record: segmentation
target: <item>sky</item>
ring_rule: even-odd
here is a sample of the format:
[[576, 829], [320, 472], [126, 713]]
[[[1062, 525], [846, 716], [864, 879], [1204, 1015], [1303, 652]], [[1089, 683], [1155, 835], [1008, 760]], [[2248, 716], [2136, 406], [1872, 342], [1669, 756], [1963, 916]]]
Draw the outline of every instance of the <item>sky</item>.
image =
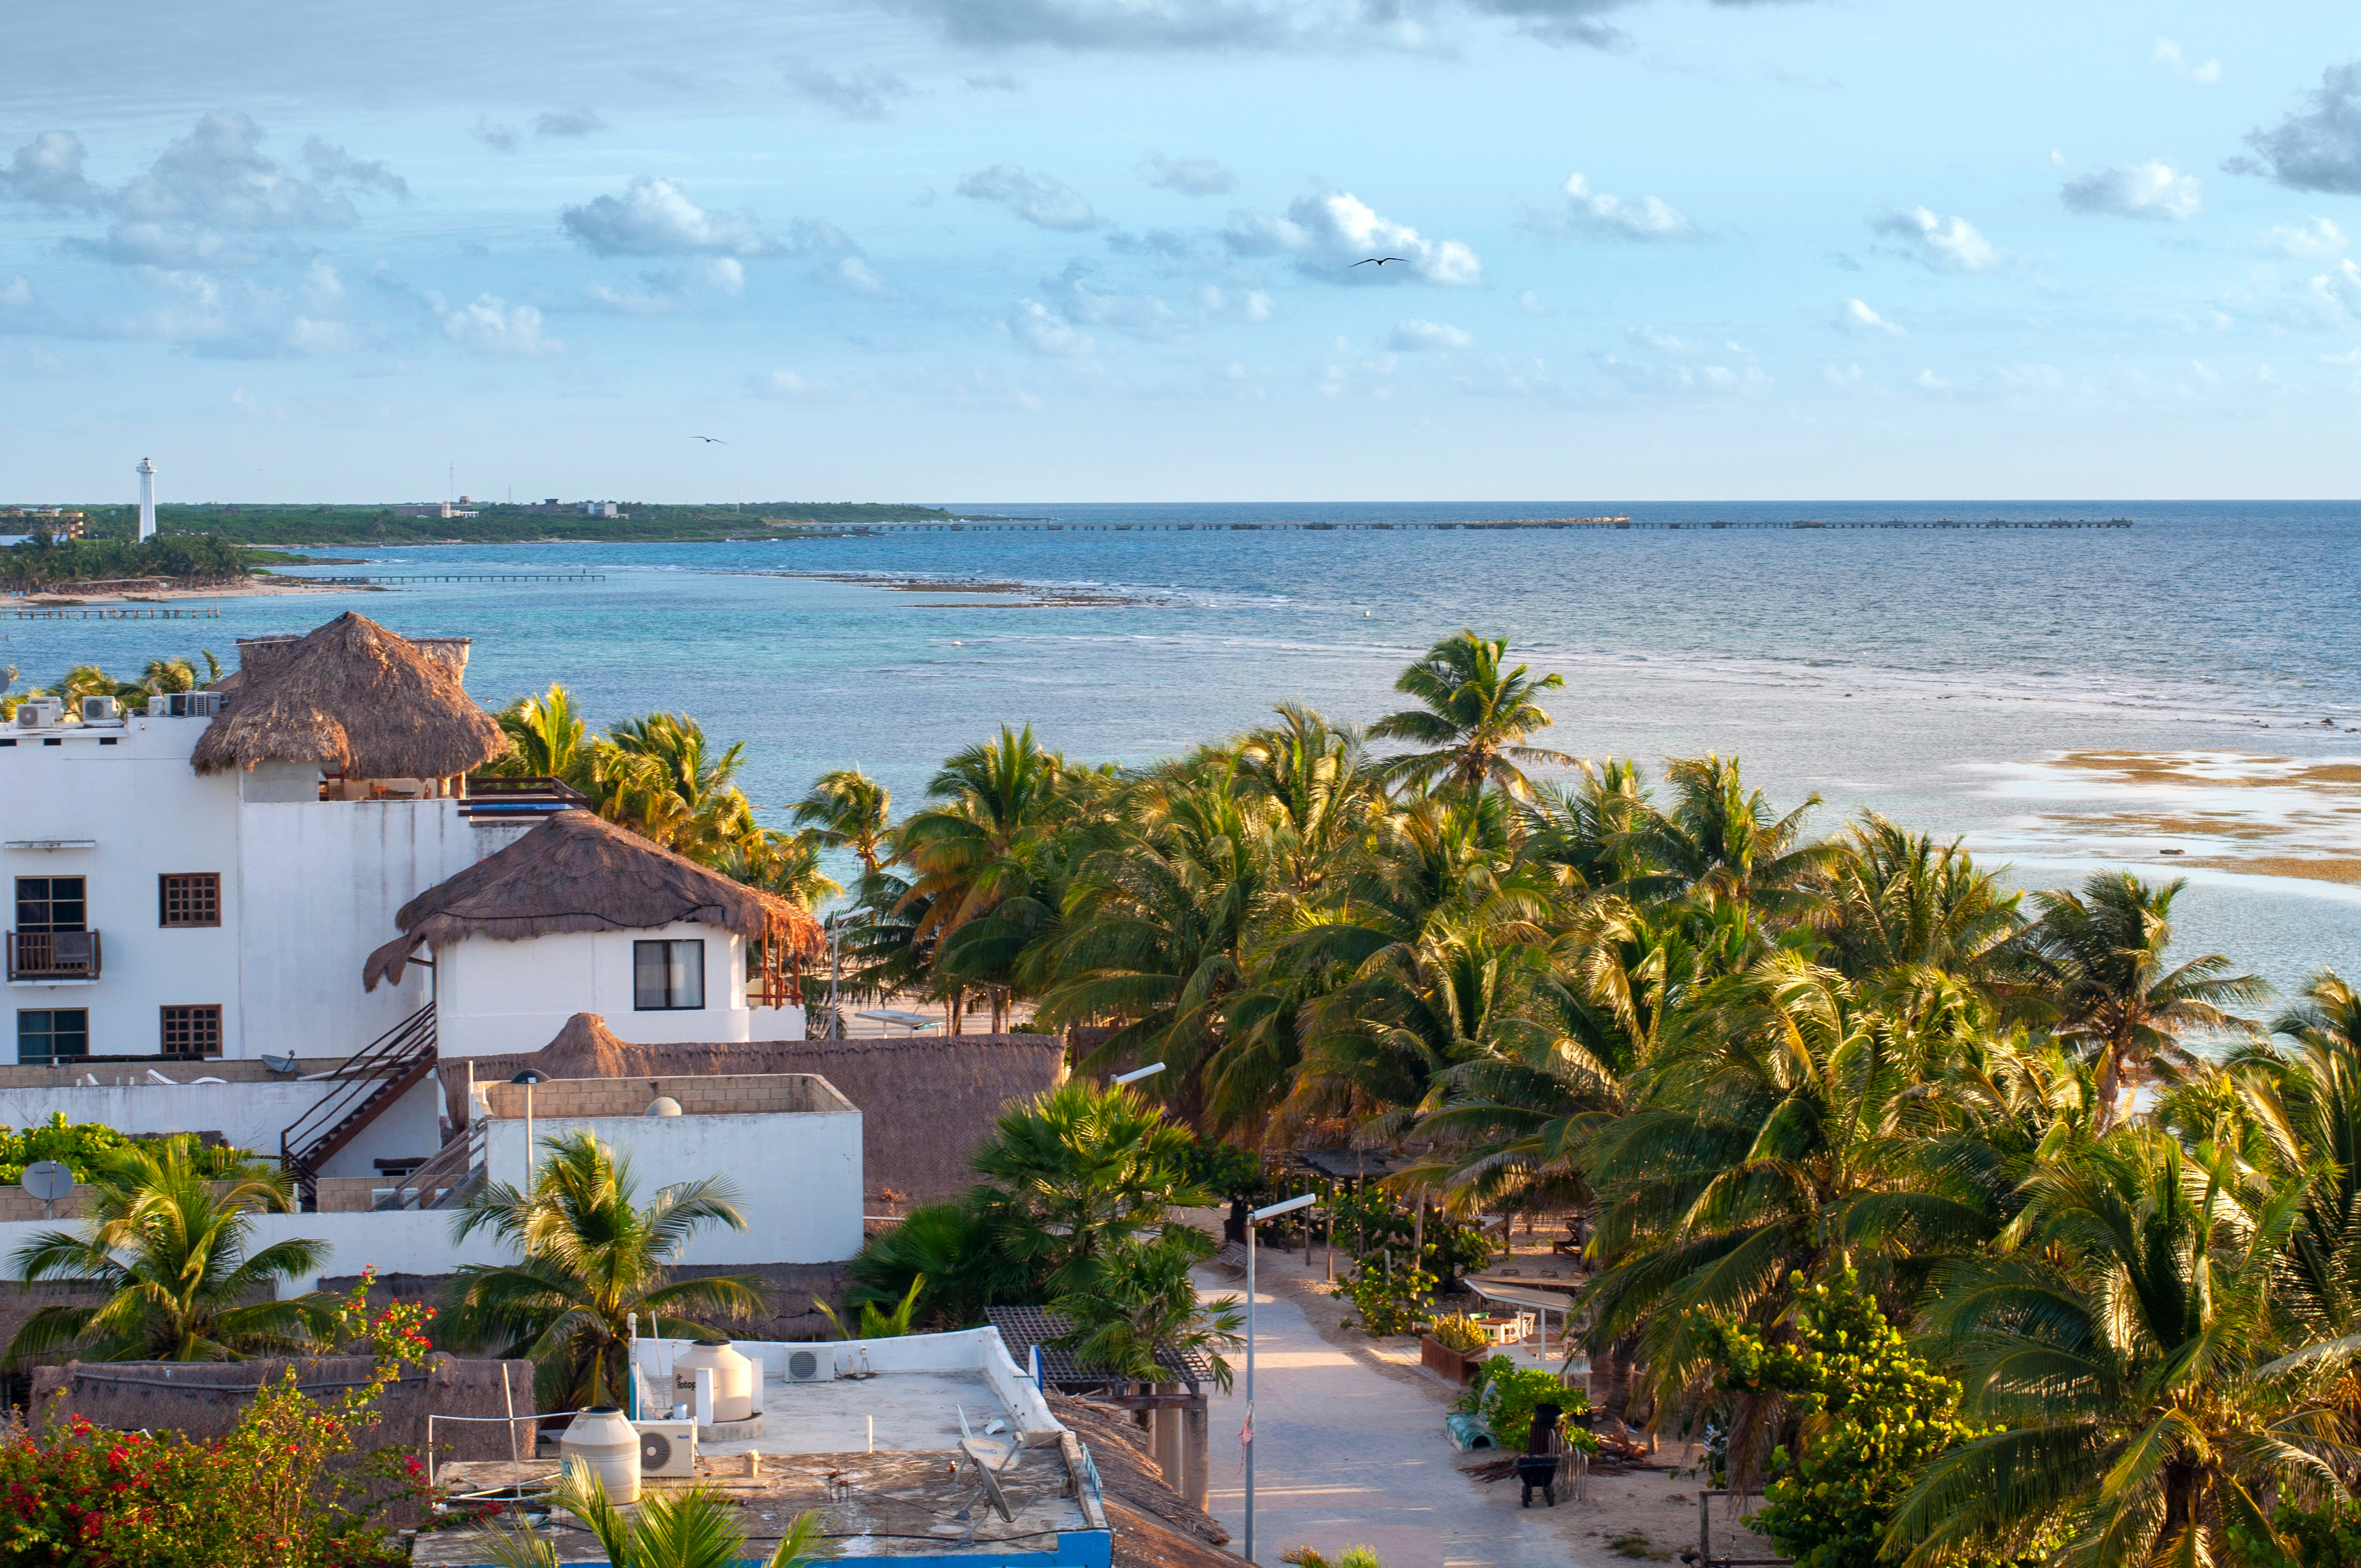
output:
[[1902, 0], [526, 0], [379, 7], [102, 0], [11, 16], [0, 169], [0, 502], [127, 501], [145, 455], [166, 500], [355, 501], [474, 497], [935, 501], [2338, 497], [2361, 490], [2361, 19], [2350, 5], [1910, 5]]

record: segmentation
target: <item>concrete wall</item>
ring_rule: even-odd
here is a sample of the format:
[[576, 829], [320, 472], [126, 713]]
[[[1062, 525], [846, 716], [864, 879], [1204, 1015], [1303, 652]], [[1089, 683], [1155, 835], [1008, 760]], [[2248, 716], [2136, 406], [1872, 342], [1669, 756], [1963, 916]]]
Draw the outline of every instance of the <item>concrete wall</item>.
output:
[[[747, 1008], [745, 939], [718, 927], [686, 922], [651, 930], [557, 934], [517, 941], [477, 939], [456, 943], [438, 955], [438, 1029], [441, 1051], [447, 1057], [529, 1052], [547, 1045], [574, 1013], [600, 1013], [616, 1036], [633, 1044], [741, 1042], [754, 1038], [756, 1014]], [[697, 939], [705, 943], [705, 1006], [700, 1009], [640, 1011], [635, 1008], [633, 943], [656, 939]], [[763, 1038], [804, 1038], [802, 1009], [761, 1010]]]
[[[979, 1372], [1026, 1431], [1067, 1431], [1052, 1412], [1036, 1384], [1015, 1362], [995, 1327], [984, 1328], [876, 1339], [813, 1343], [731, 1340], [732, 1348], [762, 1367], [765, 1378], [785, 1377], [787, 1356], [796, 1350], [818, 1350], [848, 1365], [865, 1356], [867, 1367], [875, 1372]], [[671, 1383], [674, 1358], [689, 1349], [690, 1341], [642, 1339], [633, 1346], [633, 1363], [661, 1385]]]
[[[0, 1124], [17, 1128], [48, 1121], [52, 1113], [61, 1113], [72, 1123], [97, 1123], [131, 1135], [211, 1130], [227, 1142], [274, 1158], [280, 1151], [281, 1132], [342, 1083], [294, 1080], [194, 1084], [186, 1080], [203, 1071], [197, 1064], [171, 1064], [157, 1070], [181, 1080], [176, 1087], [156, 1084], [139, 1073], [140, 1081], [128, 1084], [0, 1088]], [[339, 1177], [372, 1175], [375, 1159], [431, 1157], [442, 1145], [443, 1092], [432, 1077], [414, 1086], [331, 1160], [322, 1174]], [[107, 1071], [110, 1077], [130, 1076], [118, 1065]]]
[[[287, 1239], [314, 1239], [329, 1245], [319, 1275], [294, 1282], [281, 1295], [300, 1295], [314, 1288], [321, 1277], [353, 1275], [373, 1265], [380, 1273], [445, 1274], [463, 1265], [514, 1261], [506, 1246], [480, 1234], [459, 1245], [451, 1240], [452, 1215], [446, 1211], [406, 1211], [366, 1213], [257, 1214], [251, 1218], [249, 1253]], [[32, 1221], [0, 1222], [0, 1257], [5, 1257], [43, 1232], [68, 1227]]]
[[498, 1117], [523, 1117], [529, 1105], [537, 1117], [548, 1120], [644, 1116], [649, 1104], [658, 1096], [673, 1097], [686, 1114], [851, 1113], [858, 1109], [822, 1078], [811, 1074], [766, 1072], [743, 1074], [698, 1074], [669, 1077], [552, 1080], [530, 1088], [503, 1080], [483, 1085], [480, 1096], [489, 1114]]
[[[15, 928], [14, 879], [22, 876], [80, 876], [87, 880], [89, 926], [102, 937], [102, 971], [96, 982], [10, 982], [0, 1036], [0, 1060], [15, 1062], [19, 1009], [87, 1008], [93, 1054], [152, 1054], [159, 1051], [161, 1005], [221, 1004], [226, 1051], [236, 1054], [241, 1027], [236, 910], [240, 883], [236, 781], [231, 777], [198, 778], [187, 761], [208, 720], [139, 718], [114, 727], [71, 726], [57, 730], [5, 732], [16, 744], [0, 751], [0, 839], [84, 839], [97, 841], [90, 850], [0, 851], [0, 919]], [[158, 876], [173, 872], [216, 872], [223, 878], [224, 924], [218, 927], [160, 928]]]
[[[861, 1116], [857, 1112], [664, 1116], [535, 1119], [533, 1135], [536, 1144], [557, 1133], [588, 1130], [630, 1159], [642, 1202], [659, 1186], [719, 1177], [736, 1188], [734, 1201], [748, 1222], [748, 1231], [700, 1231], [680, 1260], [699, 1265], [830, 1262], [852, 1257], [862, 1246]], [[487, 1165], [490, 1179], [522, 1186], [527, 1176], [525, 1127], [522, 1121], [498, 1117], [487, 1128]]]
[[399, 987], [363, 992], [360, 976], [367, 954], [399, 934], [393, 916], [410, 898], [474, 863], [489, 850], [456, 800], [264, 803], [242, 804], [239, 839], [241, 901], [240, 984], [247, 1021], [239, 1054], [328, 1055], [357, 1051], [426, 1002], [433, 971], [411, 969]]

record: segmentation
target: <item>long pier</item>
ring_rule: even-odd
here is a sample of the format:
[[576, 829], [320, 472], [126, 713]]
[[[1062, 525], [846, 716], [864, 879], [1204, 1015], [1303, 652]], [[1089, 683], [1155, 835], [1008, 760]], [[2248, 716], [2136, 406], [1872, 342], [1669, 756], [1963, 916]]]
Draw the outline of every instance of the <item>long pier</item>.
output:
[[483, 574], [455, 573], [335, 576], [287, 574], [291, 580], [341, 586], [363, 586], [434, 582], [498, 582], [502, 583], [544, 582], [577, 584], [606, 581], [603, 574], [557, 573]]
[[89, 607], [62, 607], [55, 606], [12, 608], [6, 612], [11, 618], [21, 620], [112, 620], [220, 619], [218, 604], [201, 609], [139, 605]]
[[1840, 521], [1814, 519], [1785, 521], [1635, 521], [1627, 517], [1609, 518], [1373, 521], [1279, 521], [1210, 523], [1118, 523], [1050, 522], [1036, 521], [874, 523], [841, 530], [843, 535], [914, 532], [1193, 532], [1465, 530], [2035, 530], [2129, 529], [2134, 523], [2128, 519], [2021, 521], [2005, 520], [1963, 521], [1948, 520]]

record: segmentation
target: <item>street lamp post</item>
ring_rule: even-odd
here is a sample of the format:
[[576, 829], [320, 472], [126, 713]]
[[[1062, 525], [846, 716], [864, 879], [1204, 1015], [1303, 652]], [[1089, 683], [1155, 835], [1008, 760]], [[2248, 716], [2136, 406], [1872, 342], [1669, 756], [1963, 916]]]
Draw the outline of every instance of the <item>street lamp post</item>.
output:
[[1115, 1076], [1110, 1080], [1113, 1085], [1126, 1085], [1153, 1076], [1165, 1070], [1166, 1063], [1159, 1062]]
[[544, 1080], [544, 1076], [533, 1069], [525, 1069], [512, 1077], [511, 1083], [524, 1087], [525, 1096], [526, 1181], [523, 1188], [529, 1200], [532, 1194], [534, 1167], [533, 1093], [533, 1086]]
[[1250, 1564], [1255, 1559], [1256, 1442], [1253, 1424], [1256, 1381], [1256, 1295], [1257, 1225], [1264, 1220], [1307, 1206], [1316, 1201], [1317, 1193], [1307, 1193], [1250, 1212], [1247, 1216], [1247, 1298], [1245, 1449], [1245, 1556]]

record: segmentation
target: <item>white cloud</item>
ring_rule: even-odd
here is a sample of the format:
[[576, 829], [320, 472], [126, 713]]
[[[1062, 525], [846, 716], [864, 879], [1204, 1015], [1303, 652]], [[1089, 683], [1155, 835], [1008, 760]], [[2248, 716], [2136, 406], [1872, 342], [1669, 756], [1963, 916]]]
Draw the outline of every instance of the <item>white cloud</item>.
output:
[[790, 224], [785, 255], [816, 258], [818, 262], [811, 275], [816, 280], [879, 300], [897, 299], [898, 293], [870, 262], [856, 241], [832, 225], [817, 218], [797, 218]]
[[39, 134], [14, 153], [9, 169], [0, 175], [0, 196], [55, 208], [83, 208], [100, 205], [104, 193], [84, 177], [85, 148], [72, 132], [51, 129]]
[[449, 338], [476, 352], [502, 356], [533, 357], [564, 353], [565, 344], [544, 334], [542, 312], [529, 305], [511, 305], [499, 297], [487, 292], [469, 304], [444, 313], [443, 326]]
[[2279, 184], [2296, 190], [2343, 194], [2361, 194], [2361, 60], [2325, 70], [2321, 87], [2310, 95], [2310, 108], [2289, 115], [2276, 129], [2251, 131], [2245, 139], [2256, 156], [2229, 159], [2223, 167], [2234, 172], [2267, 175]]
[[1649, 357], [1626, 358], [1609, 352], [1593, 356], [1601, 370], [1629, 390], [1656, 397], [1714, 397], [1768, 390], [1773, 383], [1741, 345], [1732, 341], [1716, 345], [1691, 342], [1648, 326], [1629, 330], [1626, 337], [1636, 346], [1653, 351]]
[[1276, 313], [1275, 302], [1269, 292], [1257, 289], [1229, 289], [1207, 283], [1200, 288], [1199, 300], [1202, 320], [1233, 319], [1257, 324], [1272, 320]]
[[1896, 211], [1870, 221], [1872, 231], [1905, 241], [1906, 253], [1932, 270], [1959, 273], [1977, 273], [1992, 269], [1999, 260], [1993, 247], [1962, 217], [1954, 214], [1947, 223], [1929, 208], [1920, 206]]
[[607, 122], [594, 110], [585, 107], [569, 110], [542, 112], [535, 119], [534, 135], [541, 137], [578, 138], [608, 128]]
[[1839, 312], [1838, 323], [1840, 329], [1857, 335], [1868, 336], [1882, 334], [1898, 337], [1908, 335], [1900, 325], [1882, 316], [1863, 301], [1857, 298], [1848, 301]]
[[[1056, 314], [1071, 325], [1095, 326], [1147, 340], [1167, 340], [1180, 334], [1183, 324], [1177, 313], [1162, 299], [1145, 294], [1130, 294], [1092, 287], [1090, 268], [1075, 260], [1060, 273], [1041, 280], [1040, 286]], [[1068, 347], [1048, 348], [1041, 343], [1025, 339], [1038, 351], [1067, 353]]]
[[2336, 329], [2361, 323], [2361, 267], [2349, 258], [2335, 263], [2328, 271], [2309, 280], [2301, 295], [2301, 309], [2314, 325]]
[[2325, 216], [2315, 216], [2308, 226], [2275, 226], [2262, 237], [2262, 247], [2293, 258], [2315, 259], [2339, 256], [2345, 250], [2349, 241], [2336, 223]]
[[1537, 291], [1526, 289], [1520, 291], [1514, 298], [1519, 307], [1529, 314], [1544, 315], [1550, 313], [1550, 308], [1544, 299]]
[[0, 287], [0, 304], [12, 308], [26, 308], [32, 304], [35, 295], [28, 280], [19, 274], [4, 287]]
[[1088, 202], [1071, 188], [1049, 175], [1031, 173], [1016, 163], [1005, 161], [964, 176], [956, 189], [959, 195], [1004, 207], [1020, 220], [1044, 229], [1063, 232], [1078, 232], [1100, 227], [1102, 222]]
[[1386, 347], [1398, 352], [1431, 352], [1466, 349], [1473, 344], [1472, 335], [1461, 328], [1427, 320], [1412, 318], [1399, 322], [1389, 336]]
[[2202, 85], [2211, 86], [2219, 82], [2222, 67], [2218, 60], [2209, 60], [2201, 65], [2192, 66], [2187, 62], [2181, 46], [2172, 38], [2158, 37], [2154, 43], [2151, 60], [2186, 80]]
[[963, 79], [964, 84], [972, 90], [982, 92], [1023, 93], [1026, 89], [1024, 82], [1010, 71], [1002, 71], [966, 75]]
[[602, 195], [584, 204], [561, 210], [560, 222], [577, 241], [602, 257], [708, 254], [755, 258], [774, 251], [774, 244], [757, 230], [751, 214], [718, 213], [700, 208], [673, 181], [647, 175], [635, 176], [620, 196]]
[[1833, 385], [1848, 389], [1857, 388], [1866, 382], [1866, 374], [1858, 363], [1850, 363], [1843, 366], [1827, 365], [1822, 367], [1822, 377]]
[[1140, 177], [1147, 184], [1192, 197], [1223, 194], [1236, 189], [1237, 178], [1216, 159], [1210, 158], [1170, 159], [1159, 153], [1152, 155], [1139, 166]]
[[1027, 300], [1017, 302], [1005, 323], [1012, 337], [1027, 351], [1048, 357], [1081, 357], [1093, 353], [1095, 342], [1062, 317], [1035, 301]]
[[2161, 161], [2153, 159], [2126, 169], [2106, 169], [2070, 181], [2062, 186], [2059, 197], [2068, 209], [2077, 213], [2170, 221], [2191, 218], [2203, 210], [2200, 183], [2194, 176], [2181, 174]]
[[873, 298], [890, 299], [896, 297], [896, 291], [860, 256], [848, 256], [840, 258], [832, 270], [834, 280], [847, 289]]
[[1682, 242], [1703, 237], [1686, 216], [1653, 194], [1631, 199], [1590, 190], [1586, 174], [1576, 170], [1561, 188], [1567, 200], [1563, 215], [1537, 219], [1532, 225], [1548, 231], [1649, 242]]
[[469, 133], [474, 139], [497, 151], [507, 153], [515, 152], [522, 142], [522, 134], [514, 125], [492, 122], [487, 115], [480, 115]]
[[648, 316], [676, 314], [696, 309], [704, 299], [715, 295], [735, 298], [743, 293], [744, 271], [741, 263], [734, 258], [721, 257], [681, 269], [640, 273], [641, 291], [626, 293], [599, 283], [586, 289], [586, 300], [595, 308], [629, 315]]
[[900, 77], [869, 67], [840, 76], [807, 60], [791, 60], [784, 65], [783, 73], [791, 93], [849, 119], [875, 120], [885, 118], [890, 102], [910, 95], [911, 89]]
[[[1457, 240], [1428, 240], [1413, 227], [1384, 218], [1350, 192], [1334, 192], [1295, 201], [1282, 218], [1250, 211], [1235, 212], [1221, 237], [1234, 253], [1251, 256], [1281, 255], [1294, 257], [1299, 272], [1324, 281], [1371, 285], [1413, 280], [1445, 287], [1475, 286], [1482, 281], [1482, 262], [1473, 248]], [[1389, 265], [1356, 265], [1374, 256], [1401, 258]]]
[[758, 396], [785, 400], [814, 400], [829, 397], [834, 389], [826, 383], [814, 381], [790, 369], [782, 368], [755, 378], [753, 389]]

